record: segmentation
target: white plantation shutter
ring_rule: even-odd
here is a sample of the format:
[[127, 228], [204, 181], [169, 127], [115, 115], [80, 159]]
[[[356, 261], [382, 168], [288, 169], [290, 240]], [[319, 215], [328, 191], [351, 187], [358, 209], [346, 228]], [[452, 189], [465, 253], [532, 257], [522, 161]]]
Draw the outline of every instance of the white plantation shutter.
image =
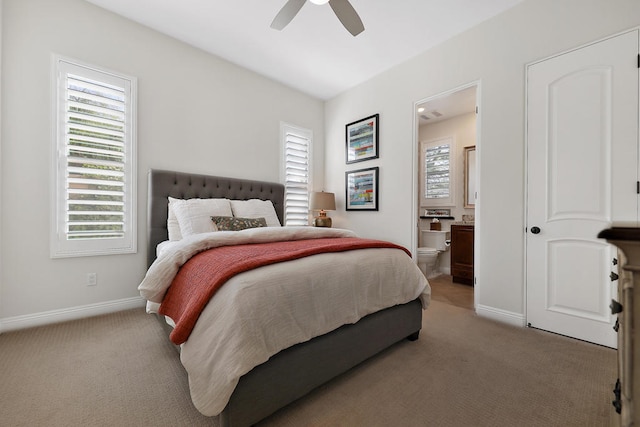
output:
[[284, 208], [285, 225], [289, 226], [304, 225], [308, 225], [309, 221], [309, 193], [311, 189], [310, 181], [311, 171], [311, 158], [310, 160], [312, 136], [311, 131], [283, 124], [282, 126], [284, 161], [283, 179], [285, 187], [285, 210]]
[[421, 152], [421, 205], [426, 207], [433, 206], [455, 206], [454, 173], [455, 158], [454, 153], [455, 141], [453, 137], [447, 137], [434, 140], [420, 142]]
[[68, 239], [121, 238], [124, 234], [124, 203], [125, 199], [124, 182], [125, 155], [124, 150], [125, 125], [124, 120], [125, 101], [124, 88], [112, 87], [85, 79], [79, 76], [68, 75], [66, 80], [67, 92], [66, 131], [67, 181], [66, 190], [67, 194], [66, 231]]
[[57, 114], [56, 199], [55, 232], [52, 239], [52, 256], [71, 256], [135, 252], [135, 141], [134, 137], [135, 79], [106, 72], [57, 58]]
[[450, 159], [451, 147], [448, 143], [443, 145], [437, 145], [426, 149], [425, 168], [425, 174], [426, 178], [425, 187], [426, 191], [425, 196], [428, 199], [441, 199], [450, 197], [451, 180], [450, 169]]

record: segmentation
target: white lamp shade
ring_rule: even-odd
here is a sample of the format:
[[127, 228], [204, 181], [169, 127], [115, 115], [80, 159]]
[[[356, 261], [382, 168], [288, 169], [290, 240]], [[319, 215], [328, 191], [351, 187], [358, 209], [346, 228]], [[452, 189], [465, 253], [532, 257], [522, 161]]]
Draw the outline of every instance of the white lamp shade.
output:
[[335, 194], [327, 192], [312, 192], [310, 199], [310, 206], [311, 210], [336, 210], [335, 201]]

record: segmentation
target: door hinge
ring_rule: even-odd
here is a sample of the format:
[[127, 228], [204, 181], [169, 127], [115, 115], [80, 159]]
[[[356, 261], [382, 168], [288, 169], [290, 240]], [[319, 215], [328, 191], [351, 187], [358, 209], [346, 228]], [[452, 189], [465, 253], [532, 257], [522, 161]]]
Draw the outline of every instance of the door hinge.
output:
[[[475, 113], [478, 114], [478, 106], [476, 106], [475, 109]], [[639, 56], [639, 65], [640, 63], [640, 54]]]
[[640, 52], [637, 57], [637, 67], [640, 68]]
[[640, 194], [640, 181], [637, 181], [636, 190], [637, 194]]

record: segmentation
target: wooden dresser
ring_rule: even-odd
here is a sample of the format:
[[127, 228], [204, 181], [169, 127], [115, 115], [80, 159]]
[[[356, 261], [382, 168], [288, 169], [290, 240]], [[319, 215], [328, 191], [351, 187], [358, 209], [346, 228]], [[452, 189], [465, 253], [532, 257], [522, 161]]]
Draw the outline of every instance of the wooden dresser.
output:
[[451, 227], [451, 273], [454, 282], [473, 285], [474, 275], [474, 225], [466, 225], [453, 224]]
[[620, 416], [619, 423], [622, 427], [640, 426], [640, 370], [640, 228], [632, 227], [615, 227], [601, 231], [598, 236], [619, 248], [617, 259], [613, 261], [611, 276], [611, 281], [618, 281], [618, 293], [617, 300], [612, 300], [611, 305], [612, 314], [617, 314], [618, 318], [616, 324], [618, 335], [618, 373], [619, 377], [615, 387], [613, 404]]

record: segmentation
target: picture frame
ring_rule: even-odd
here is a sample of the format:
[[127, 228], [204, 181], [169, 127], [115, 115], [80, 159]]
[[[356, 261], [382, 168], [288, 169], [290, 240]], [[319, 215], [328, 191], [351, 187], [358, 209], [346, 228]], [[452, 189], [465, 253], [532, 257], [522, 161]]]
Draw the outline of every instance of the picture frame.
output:
[[345, 174], [346, 208], [347, 211], [378, 211], [378, 203], [379, 195], [378, 191], [379, 183], [379, 166], [370, 168], [348, 171]]
[[364, 118], [346, 125], [345, 129], [346, 141], [346, 163], [349, 164], [368, 160], [378, 158], [379, 140], [379, 113], [374, 115]]

